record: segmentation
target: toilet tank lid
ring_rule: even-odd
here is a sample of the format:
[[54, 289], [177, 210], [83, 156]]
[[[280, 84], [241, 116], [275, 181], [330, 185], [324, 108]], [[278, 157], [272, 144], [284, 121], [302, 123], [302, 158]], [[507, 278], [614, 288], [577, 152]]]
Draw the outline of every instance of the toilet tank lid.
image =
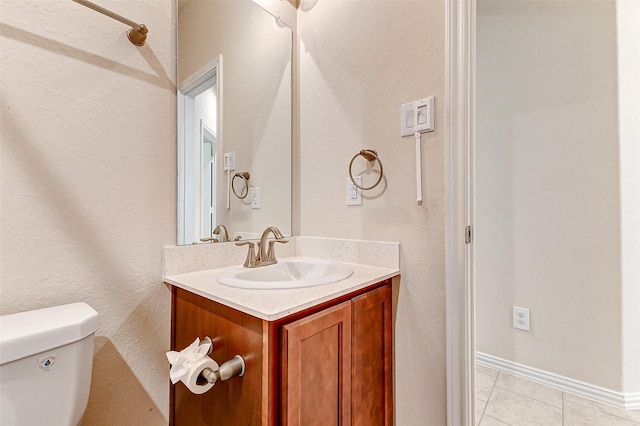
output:
[[0, 316], [0, 365], [81, 340], [96, 331], [99, 326], [98, 313], [86, 303], [81, 302]]

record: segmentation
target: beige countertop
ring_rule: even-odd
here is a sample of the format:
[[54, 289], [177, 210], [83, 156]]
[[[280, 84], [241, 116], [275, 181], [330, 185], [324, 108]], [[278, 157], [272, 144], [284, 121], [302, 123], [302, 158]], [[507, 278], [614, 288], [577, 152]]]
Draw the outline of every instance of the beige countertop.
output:
[[270, 321], [282, 318], [305, 309], [350, 293], [400, 274], [400, 269], [343, 262], [353, 268], [353, 273], [350, 277], [334, 283], [312, 287], [293, 289], [276, 289], [262, 290], [238, 288], [222, 285], [217, 282], [218, 275], [224, 271], [226, 267], [172, 275], [162, 276], [165, 282], [193, 293], [259, 318]]

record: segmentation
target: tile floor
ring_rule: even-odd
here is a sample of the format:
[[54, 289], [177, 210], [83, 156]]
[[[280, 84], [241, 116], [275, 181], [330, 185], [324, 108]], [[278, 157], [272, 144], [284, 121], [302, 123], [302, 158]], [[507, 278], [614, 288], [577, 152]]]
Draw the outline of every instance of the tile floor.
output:
[[629, 411], [592, 401], [511, 375], [478, 365], [476, 369], [476, 425], [483, 426], [540, 426], [544, 425], [555, 426], [640, 426], [640, 410]]

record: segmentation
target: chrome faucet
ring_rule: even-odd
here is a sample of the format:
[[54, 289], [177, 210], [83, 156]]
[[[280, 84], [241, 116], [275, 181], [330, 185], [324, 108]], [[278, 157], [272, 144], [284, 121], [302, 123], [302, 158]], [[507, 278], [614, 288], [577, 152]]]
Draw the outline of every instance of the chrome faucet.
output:
[[221, 235], [219, 236], [222, 237], [217, 239], [221, 242], [225, 242], [229, 241], [229, 237], [227, 229], [224, 225], [221, 224], [216, 226], [212, 233], [214, 235]]
[[[280, 243], [287, 243], [289, 242], [277, 228], [272, 226], [266, 229], [262, 234], [260, 240], [257, 245], [257, 254], [255, 249], [256, 244], [250, 241], [238, 242], [235, 244], [239, 246], [247, 245], [249, 246], [247, 256], [243, 266], [247, 268], [252, 268], [270, 265], [278, 262], [275, 256], [274, 244], [277, 242]], [[271, 233], [276, 238], [268, 242], [267, 238]]]

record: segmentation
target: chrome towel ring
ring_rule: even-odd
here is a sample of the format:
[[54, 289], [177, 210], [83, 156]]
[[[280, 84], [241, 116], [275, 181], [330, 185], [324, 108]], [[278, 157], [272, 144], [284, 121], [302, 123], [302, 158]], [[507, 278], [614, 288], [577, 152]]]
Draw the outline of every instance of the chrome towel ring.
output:
[[[237, 198], [242, 199], [246, 198], [249, 192], [249, 186], [250, 172], [238, 172], [233, 176], [231, 185], [233, 193]], [[236, 178], [241, 178], [244, 183], [244, 188], [241, 189], [240, 194], [244, 195], [239, 195], [235, 187], [235, 182]]]
[[[353, 184], [358, 188], [362, 190], [369, 190], [374, 188], [379, 185], [383, 177], [383, 166], [381, 161], [377, 153], [377, 151], [369, 149], [359, 151], [351, 160], [349, 166], [349, 176]], [[380, 174], [376, 182], [372, 185], [368, 187], [364, 187], [359, 185], [355, 180], [352, 173], [352, 166], [355, 160], [358, 156], [362, 156], [367, 160], [371, 162], [375, 161], [379, 164], [380, 170]]]

